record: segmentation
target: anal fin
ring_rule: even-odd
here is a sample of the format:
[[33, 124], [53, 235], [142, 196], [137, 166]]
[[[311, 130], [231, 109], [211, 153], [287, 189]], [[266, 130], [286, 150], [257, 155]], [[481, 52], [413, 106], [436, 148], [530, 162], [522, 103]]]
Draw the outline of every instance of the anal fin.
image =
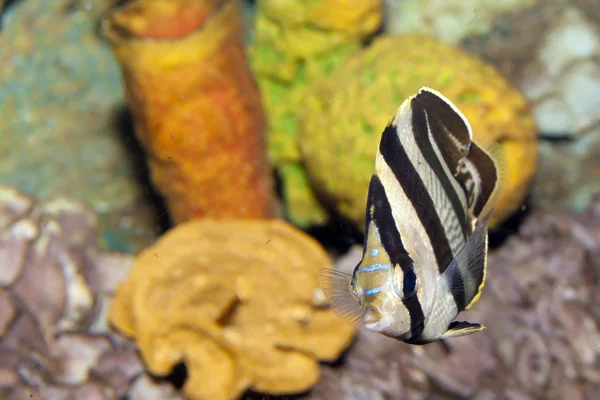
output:
[[475, 333], [485, 329], [485, 326], [476, 323], [472, 323], [465, 321], [454, 321], [449, 325], [448, 329], [439, 339], [446, 339], [450, 338], [463, 336]]

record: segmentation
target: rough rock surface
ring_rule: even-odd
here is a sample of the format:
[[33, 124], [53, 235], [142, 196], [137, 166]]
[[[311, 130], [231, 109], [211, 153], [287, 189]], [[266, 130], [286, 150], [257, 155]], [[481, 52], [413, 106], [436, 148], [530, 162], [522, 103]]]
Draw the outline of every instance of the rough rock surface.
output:
[[116, 286], [128, 272], [132, 260], [130, 255], [106, 252], [97, 248], [97, 222], [95, 214], [75, 202], [59, 199], [35, 205], [33, 199], [5, 186], [0, 187], [0, 399], [79, 399], [100, 400], [124, 397], [135, 380], [136, 392], [146, 393], [140, 398], [151, 399], [151, 394], [166, 391], [143, 374], [143, 366], [136, 353], [134, 343], [110, 331], [107, 324], [105, 310]]
[[404, 33], [420, 33], [435, 37], [447, 43], [456, 44], [462, 39], [471, 35], [488, 33], [493, 27], [493, 21], [494, 17], [514, 10], [523, 8], [544, 0], [496, 0], [492, 1], [480, 0], [385, 0], [386, 8], [386, 31], [393, 34]]
[[[370, 332], [363, 331], [341, 365], [324, 369], [321, 381], [307, 398], [314, 399], [445, 399], [455, 398], [497, 399], [595, 399], [600, 390], [600, 313], [597, 306], [600, 300], [600, 197], [585, 212], [579, 215], [569, 211], [549, 213], [537, 212], [526, 219], [517, 236], [511, 238], [500, 248], [491, 252], [489, 260], [488, 277], [481, 300], [470, 311], [460, 315], [459, 319], [482, 322], [488, 328], [480, 333], [447, 341], [448, 347], [435, 343], [419, 347], [407, 345]], [[354, 249], [338, 268], [351, 269], [360, 258], [360, 249]]]
[[499, 17], [494, 21], [494, 28], [488, 35], [474, 36], [464, 41], [462, 46], [470, 52], [478, 55], [493, 65], [521, 90], [531, 103], [538, 130], [542, 139], [554, 139], [540, 142], [538, 176], [533, 188], [532, 201], [533, 206], [547, 208], [565, 206], [580, 211], [587, 207], [595, 194], [600, 193], [600, 169], [597, 162], [600, 151], [600, 14], [597, 0], [556, 1], [541, 2], [536, 6]]
[[577, 211], [585, 209], [590, 203], [593, 197], [600, 193], [600, 124], [594, 130], [576, 140], [552, 141], [540, 140], [539, 155], [539, 172], [534, 182], [531, 199], [533, 207], [549, 209], [555, 207], [569, 207]]
[[[137, 170], [144, 163], [132, 156], [140, 149], [134, 139], [128, 134], [124, 100], [118, 66], [107, 45], [98, 34], [98, 22], [101, 15], [117, 0], [28, 0], [15, 2], [3, 13], [0, 31], [0, 108], [2, 115], [11, 117], [0, 119], [0, 181], [43, 200], [63, 196], [91, 207], [100, 214], [106, 241], [114, 249], [133, 251], [153, 239], [154, 221], [148, 194], [138, 178], [145, 173]], [[134, 243], [137, 239], [144, 243]]]
[[466, 49], [482, 57], [496, 67], [524, 93], [531, 103], [538, 127], [542, 135], [558, 137], [585, 134], [600, 123], [600, 18], [592, 12], [591, 1], [580, 0], [576, 1], [556, 0], [558, 1], [541, 2], [535, 6], [501, 16], [494, 21], [494, 28], [490, 34], [468, 38], [463, 44]]

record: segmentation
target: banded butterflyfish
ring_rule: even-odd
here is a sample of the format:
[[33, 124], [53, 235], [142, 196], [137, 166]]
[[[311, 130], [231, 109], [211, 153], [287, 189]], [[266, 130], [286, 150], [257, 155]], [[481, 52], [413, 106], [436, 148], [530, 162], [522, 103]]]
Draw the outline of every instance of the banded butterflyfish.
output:
[[492, 210], [488, 202], [497, 185], [498, 175], [496, 164], [490, 155], [473, 141], [471, 126], [466, 118], [450, 100], [431, 88], [421, 88], [418, 93], [405, 100], [383, 131], [368, 192], [363, 257], [350, 276], [334, 269], [322, 269], [319, 274], [322, 289], [334, 312], [347, 321], [411, 344], [423, 344], [442, 339], [472, 334], [485, 328], [482, 324], [454, 320], [460, 312], [470, 308], [479, 298], [485, 281], [487, 260], [488, 224]]

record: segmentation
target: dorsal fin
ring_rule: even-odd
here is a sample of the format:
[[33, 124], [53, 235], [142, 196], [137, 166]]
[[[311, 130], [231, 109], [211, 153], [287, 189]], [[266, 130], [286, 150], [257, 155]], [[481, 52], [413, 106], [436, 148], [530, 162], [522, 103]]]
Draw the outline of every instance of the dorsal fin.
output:
[[428, 122], [430, 126], [430, 131], [437, 148], [449, 169], [463, 189], [467, 199], [467, 208], [472, 216], [477, 218], [480, 214], [496, 188], [498, 179], [497, 167], [493, 158], [473, 141], [472, 129], [468, 121], [461, 111], [456, 108], [453, 103], [441, 94], [430, 88], [422, 88], [414, 99], [424, 110], [436, 110], [436, 113], [428, 113]]
[[463, 182], [467, 191], [468, 206], [469, 210], [474, 217], [478, 218], [487, 203], [497, 187], [498, 175], [496, 164], [492, 157], [474, 142], [472, 142], [468, 155], [462, 162], [459, 172], [458, 179]]
[[438, 148], [451, 173], [456, 176], [460, 166], [460, 162], [468, 155], [471, 144], [472, 134], [470, 125], [462, 113], [455, 107], [453, 103], [441, 94], [430, 88], [423, 88], [414, 99], [424, 110], [435, 110], [435, 113], [428, 113], [428, 122], [430, 126], [430, 131]]

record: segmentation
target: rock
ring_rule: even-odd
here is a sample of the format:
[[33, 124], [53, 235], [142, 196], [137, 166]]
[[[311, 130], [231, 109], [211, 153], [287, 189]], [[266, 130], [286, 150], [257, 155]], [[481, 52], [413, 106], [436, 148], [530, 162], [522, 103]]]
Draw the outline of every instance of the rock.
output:
[[[117, 0], [29, 0], [13, 3], [3, 15], [0, 30], [0, 108], [3, 114], [12, 116], [0, 119], [0, 152], [4, 155], [0, 161], [0, 181], [43, 200], [64, 196], [85, 204], [101, 214], [101, 224], [106, 227], [107, 236], [116, 235], [120, 239], [107, 242], [115, 248], [120, 247], [132, 250], [152, 240], [154, 235], [155, 222], [147, 192], [139, 178], [143, 174], [133, 149], [139, 148], [123, 127], [124, 100], [118, 65], [113, 58], [109, 48], [99, 36], [97, 26], [101, 15]], [[127, 226], [125, 217], [133, 218], [137, 223], [135, 228]]]
[[154, 381], [146, 374], [142, 375], [135, 381], [129, 394], [129, 398], [132, 400], [184, 400], [182, 396], [172, 388], [163, 384], [162, 385]]
[[539, 171], [534, 182], [531, 198], [533, 206], [549, 209], [556, 207], [570, 208], [580, 212], [590, 204], [593, 197], [600, 192], [600, 169], [598, 165], [600, 158], [600, 125], [588, 134], [574, 141], [541, 141], [539, 153]]
[[597, 167], [600, 142], [600, 21], [597, 1], [589, 0], [567, 1], [560, 0], [549, 2], [541, 2], [537, 5], [496, 18], [492, 32], [488, 35], [470, 37], [463, 42], [463, 47], [494, 65], [514, 84], [521, 89], [532, 105], [534, 115], [541, 139], [539, 150], [540, 163], [531, 198], [533, 206], [548, 208], [558, 206], [580, 211], [588, 206], [593, 195], [600, 192], [600, 171]]
[[494, 27], [488, 35], [473, 36], [464, 40], [463, 45], [467, 50], [482, 57], [496, 67], [521, 90], [532, 104], [535, 119], [541, 135], [551, 137], [568, 137], [589, 132], [600, 123], [600, 31], [593, 13], [588, 12], [590, 6], [584, 1], [571, 2], [561, 0], [549, 2], [540, 2], [535, 6], [522, 9], [497, 17], [493, 22]]
[[435, 37], [449, 44], [457, 44], [464, 38], [476, 34], [487, 34], [493, 27], [493, 21], [494, 17], [535, 4], [538, 0], [471, 1], [451, 0], [442, 1], [430, 0], [426, 1], [420, 0], [385, 0], [386, 8], [386, 31], [393, 34], [400, 33], [417, 33]]
[[134, 380], [142, 375], [143, 367], [132, 343], [109, 329], [102, 306], [110, 301], [116, 286], [123, 279], [131, 264], [132, 255], [112, 253], [97, 248], [97, 217], [93, 212], [79, 204], [65, 199], [57, 199], [37, 204], [33, 199], [5, 186], [0, 186], [0, 221], [5, 222], [0, 228], [0, 285], [0, 398], [19, 399], [41, 398], [56, 399], [112, 399], [125, 396]]

